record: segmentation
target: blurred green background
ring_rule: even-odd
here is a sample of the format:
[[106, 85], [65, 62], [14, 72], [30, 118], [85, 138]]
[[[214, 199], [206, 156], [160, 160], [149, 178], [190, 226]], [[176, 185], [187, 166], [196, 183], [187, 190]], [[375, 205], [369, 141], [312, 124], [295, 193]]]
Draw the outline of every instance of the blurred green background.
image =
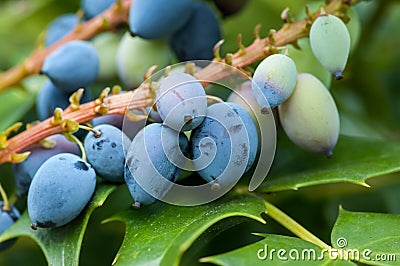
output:
[[[400, 140], [400, 1], [371, 0], [354, 7], [360, 18], [361, 30], [358, 44], [352, 52], [345, 73], [345, 79], [341, 81], [332, 81], [331, 91], [337, 103], [341, 117], [342, 126], [341, 130], [342, 134], [390, 140]], [[400, 186], [398, 173], [373, 179], [370, 183], [375, 189], [369, 189], [347, 184], [317, 186], [299, 190], [271, 194], [267, 197], [325, 241], [329, 241], [331, 229], [336, 218], [339, 204], [350, 210], [400, 214]], [[1, 0], [0, 5], [0, 70], [5, 70], [22, 61], [34, 48], [46, 25], [53, 19], [63, 13], [76, 11], [79, 7], [79, 0], [64, 1], [48, 0]], [[123, 185], [107, 200], [104, 206], [96, 210], [90, 221], [83, 245], [81, 256], [81, 265], [110, 265], [123, 239], [124, 224], [114, 223], [101, 224], [101, 221], [110, 215], [129, 206], [129, 195]], [[282, 24], [280, 17], [281, 11], [288, 5], [294, 14], [301, 13], [308, 1], [300, 0], [251, 0], [245, 9], [239, 14], [221, 20], [225, 41], [223, 53], [236, 51], [237, 47], [236, 39], [240, 32], [243, 36], [243, 44], [248, 45], [253, 39], [253, 28], [258, 24], [262, 24], [261, 36], [266, 36], [270, 28], [278, 29]], [[241, 223], [217, 234], [209, 240], [207, 246], [195, 243], [183, 257], [183, 264], [193, 265], [195, 259], [233, 249], [259, 239], [250, 232], [262, 232], [292, 234], [275, 223], [263, 225], [253, 221], [241, 221]], [[0, 131], [19, 119], [26, 122], [35, 120], [34, 101], [41, 80], [31, 79], [19, 86], [0, 95]], [[28, 238], [20, 238], [13, 247], [0, 253], [0, 265], [47, 265], [38, 246]], [[15, 191], [9, 164], [0, 165], [0, 179], [8, 192]], [[24, 201], [18, 201], [17, 206], [21, 211], [24, 207]], [[97, 86], [104, 87], [101, 81]], [[217, 223], [216, 228], [224, 227]]]

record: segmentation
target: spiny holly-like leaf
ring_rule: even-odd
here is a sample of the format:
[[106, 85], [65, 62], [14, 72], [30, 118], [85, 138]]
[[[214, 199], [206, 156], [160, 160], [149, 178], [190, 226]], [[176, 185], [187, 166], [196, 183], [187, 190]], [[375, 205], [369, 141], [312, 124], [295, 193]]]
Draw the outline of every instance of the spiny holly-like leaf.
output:
[[375, 265], [399, 265], [400, 257], [400, 215], [374, 213], [352, 212], [347, 211], [341, 208], [339, 212], [339, 216], [334, 226], [331, 236], [331, 240], [334, 248], [342, 248], [346, 250], [358, 250], [360, 261], [366, 264]]
[[81, 246], [83, 238], [90, 216], [97, 207], [100, 207], [115, 188], [113, 185], [100, 184], [97, 188], [94, 196], [92, 200], [85, 209], [75, 220], [64, 226], [58, 228], [46, 229], [40, 228], [37, 230], [32, 230], [30, 227], [31, 222], [27, 211], [25, 211], [19, 220], [8, 230], [1, 235], [0, 242], [9, 239], [19, 237], [29, 237], [36, 241], [43, 251], [49, 265], [78, 265]]
[[303, 187], [322, 184], [345, 182], [367, 186], [366, 180], [373, 177], [400, 171], [400, 142], [374, 140], [356, 137], [340, 136], [338, 144], [334, 151], [334, 157], [329, 159], [322, 155], [314, 154], [300, 150], [291, 143], [283, 135], [277, 147], [277, 152], [273, 167], [266, 180], [260, 187], [258, 191], [268, 192], [297, 189]]
[[349, 261], [336, 259], [337, 260], [329, 259], [329, 253], [324, 251], [319, 247], [311, 243], [298, 238], [278, 235], [266, 234], [260, 234], [260, 236], [264, 236], [265, 239], [238, 249], [225, 253], [213, 256], [202, 258], [200, 262], [207, 262], [219, 265], [278, 265], [319, 265], [334, 266], [357, 265]]
[[126, 224], [126, 232], [124, 241], [114, 261], [115, 265], [178, 265], [184, 253], [198, 237], [212, 225], [223, 219], [231, 217], [247, 217], [262, 222], [264, 221], [260, 216], [261, 212], [265, 211], [265, 205], [261, 199], [250, 196], [226, 196], [224, 198], [208, 204], [194, 207], [183, 207], [165, 204], [160, 202], [149, 206], [145, 206], [138, 210], [132, 208], [128, 209], [106, 221], [120, 221]]

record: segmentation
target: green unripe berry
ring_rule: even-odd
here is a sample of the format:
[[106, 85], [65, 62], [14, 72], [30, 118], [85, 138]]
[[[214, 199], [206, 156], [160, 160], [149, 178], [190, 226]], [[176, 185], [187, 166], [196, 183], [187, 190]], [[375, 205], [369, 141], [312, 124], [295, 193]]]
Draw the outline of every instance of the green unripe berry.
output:
[[343, 21], [335, 16], [328, 14], [317, 18], [311, 26], [310, 35], [310, 42], [313, 53], [323, 66], [338, 79], [342, 79], [342, 73], [346, 65], [350, 50], [350, 36], [347, 28]]
[[[347, 7], [346, 17], [350, 20], [345, 24], [349, 32], [350, 36], [351, 43], [350, 52], [352, 52], [358, 44], [361, 33], [361, 22], [359, 14], [354, 10], [353, 6], [351, 7]], [[310, 13], [314, 13], [318, 11], [326, 5], [326, 2], [323, 0], [313, 1], [307, 2], [308, 9]], [[296, 19], [301, 20], [306, 17], [306, 13], [304, 8], [297, 14]], [[363, 2], [356, 5], [355, 7], [358, 8], [364, 4]], [[315, 74], [311, 72], [305, 71], [298, 69], [299, 72], [305, 72]], [[317, 75], [316, 75], [324, 83], [326, 82]], [[293, 59], [292, 53], [290, 54]]]
[[121, 38], [118, 34], [108, 32], [104, 32], [96, 36], [92, 41], [93, 45], [96, 49], [98, 53], [99, 57], [99, 73], [97, 78], [101, 80], [105, 80], [112, 79], [117, 77], [117, 69], [115, 60], [119, 43]]
[[160, 69], [170, 64], [173, 58], [173, 53], [165, 40], [155, 41], [144, 40], [138, 37], [132, 37], [129, 33], [125, 33], [119, 45], [116, 58], [117, 70], [118, 75], [121, 80], [127, 87], [131, 88], [139, 86], [143, 81], [143, 77], [151, 66], [156, 65]]
[[280, 105], [278, 109], [281, 123], [289, 139], [302, 148], [308, 151], [325, 154], [330, 157], [338, 139], [340, 128], [339, 114], [335, 103], [330, 93], [319, 79], [308, 73], [298, 74], [296, 87], [290, 98], [285, 102]]

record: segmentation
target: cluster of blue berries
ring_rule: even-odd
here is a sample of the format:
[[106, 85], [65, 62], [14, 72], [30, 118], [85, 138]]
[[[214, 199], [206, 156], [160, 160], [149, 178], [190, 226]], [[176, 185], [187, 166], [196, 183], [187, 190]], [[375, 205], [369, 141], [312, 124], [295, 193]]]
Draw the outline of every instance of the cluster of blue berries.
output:
[[[235, 1], [234, 5], [215, 1], [215, 10], [208, 3], [191, 0], [171, 1], [149, 0], [135, 0], [130, 10], [129, 30], [132, 36], [122, 38], [120, 33], [104, 33], [88, 41], [70, 41], [55, 49], [45, 60], [40, 73], [48, 77], [39, 92], [36, 102], [38, 120], [44, 120], [53, 116], [56, 108], [65, 109], [74, 102], [86, 103], [94, 99], [89, 86], [100, 80], [118, 78], [130, 88], [139, 85], [149, 65], [154, 63], [151, 57], [137, 58], [138, 53], [145, 56], [153, 55], [163, 59], [159, 66], [171, 64], [175, 55], [178, 60], [213, 59], [213, 46], [221, 39], [221, 31], [216, 11], [218, 8], [224, 17], [240, 11], [246, 1]], [[91, 198], [95, 190], [97, 176], [108, 182], [122, 183], [126, 180], [130, 184], [132, 175], [125, 163], [125, 157], [131, 144], [131, 139], [145, 126], [145, 122], [124, 121], [124, 115], [102, 115], [90, 121], [94, 127], [84, 138], [84, 131], [79, 130], [77, 136], [85, 141], [83, 147], [78, 139], [70, 135], [57, 134], [27, 148], [31, 155], [23, 162], [12, 165], [19, 197], [27, 197], [27, 206], [33, 227], [57, 227], [66, 224], [79, 215]], [[71, 13], [61, 15], [48, 25], [43, 46], [50, 47], [72, 32], [79, 30], [79, 24], [84, 20], [89, 20], [99, 15], [114, 4], [116, 0], [81, 0], [82, 15]], [[18, 210], [13, 207], [5, 209], [1, 205], [1, 232], [5, 230], [20, 216]], [[186, 116], [186, 130], [199, 126], [202, 121], [196, 117], [200, 114], [195, 112]], [[185, 134], [181, 133], [178, 138], [179, 146], [185, 155], [189, 157], [189, 143]], [[149, 111], [152, 121], [162, 122], [161, 116], [166, 116], [165, 108], [160, 105], [160, 113]], [[181, 169], [176, 166], [169, 174], [159, 170], [165, 178], [176, 181]], [[204, 88], [198, 82], [196, 89], [186, 94], [194, 96], [193, 91], [197, 91], [205, 98]], [[130, 72], [129, 76], [138, 76], [133, 83], [125, 78], [124, 72]], [[166, 158], [150, 155], [156, 166], [158, 161], [163, 162]], [[137, 63], [130, 68], [129, 52], [134, 56]], [[176, 103], [167, 98], [162, 101], [167, 108]], [[149, 125], [147, 132], [151, 132], [151, 128], [159, 130], [161, 124]], [[199, 111], [203, 117], [207, 108], [205, 103]], [[136, 196], [136, 202], [149, 203], [143, 198]], [[121, 131], [124, 123], [127, 136]], [[7, 243], [1, 243], [1, 248], [5, 247]]]

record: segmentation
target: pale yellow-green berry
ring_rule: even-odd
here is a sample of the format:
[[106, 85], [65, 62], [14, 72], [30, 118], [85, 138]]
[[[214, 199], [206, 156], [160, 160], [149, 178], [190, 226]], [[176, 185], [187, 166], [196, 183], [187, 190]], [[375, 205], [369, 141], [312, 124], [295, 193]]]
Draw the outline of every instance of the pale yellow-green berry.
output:
[[335, 103], [330, 93], [318, 79], [312, 75], [307, 73], [298, 74], [296, 87], [290, 98], [285, 102], [280, 105], [278, 109], [281, 123], [289, 139], [302, 148], [308, 151], [325, 154], [330, 157], [338, 139], [340, 128], [339, 114]]
[[313, 53], [323, 66], [334, 75], [336, 79], [342, 79], [342, 73], [346, 65], [350, 50], [350, 37], [348, 29], [342, 20], [335, 16], [328, 14], [329, 15], [324, 15], [317, 18], [312, 25], [310, 31], [310, 42]]
[[105, 32], [96, 36], [92, 41], [93, 45], [96, 49], [99, 56], [99, 73], [97, 77], [100, 80], [104, 80], [113, 79], [117, 77], [117, 69], [115, 60], [119, 43], [122, 37], [117, 34], [109, 32]]
[[117, 72], [119, 77], [126, 87], [132, 88], [139, 86], [144, 80], [144, 76], [150, 67], [157, 64], [159, 70], [170, 64], [173, 58], [173, 53], [168, 45], [167, 41], [163, 40], [151, 41], [142, 39], [138, 37], [133, 37], [127, 32], [122, 38], [118, 48], [116, 60]]

